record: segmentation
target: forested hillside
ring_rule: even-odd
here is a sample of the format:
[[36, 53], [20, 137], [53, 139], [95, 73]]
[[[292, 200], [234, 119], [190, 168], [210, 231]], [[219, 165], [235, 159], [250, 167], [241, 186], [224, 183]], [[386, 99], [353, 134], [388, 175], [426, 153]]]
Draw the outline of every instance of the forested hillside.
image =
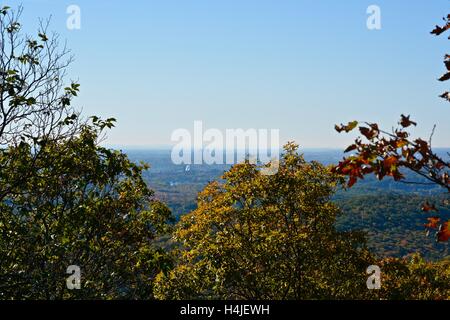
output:
[[[104, 143], [117, 121], [114, 117], [85, 115], [75, 106], [80, 90], [80, 83], [66, 79], [74, 58], [57, 34], [49, 31], [50, 20], [39, 20], [38, 30], [31, 34], [26, 33], [21, 23], [23, 7], [2, 6], [0, 10], [0, 300], [110, 300], [203, 299], [224, 300], [392, 300], [401, 299], [450, 300], [450, 167], [449, 150], [431, 148], [432, 139], [412, 138], [408, 128], [418, 124], [403, 113], [397, 127], [388, 132], [376, 123], [355, 120], [335, 126], [335, 131], [348, 133], [357, 129], [360, 134], [346, 150], [303, 150], [294, 140], [277, 147], [279, 158], [261, 161], [233, 158], [233, 165], [177, 164], [169, 150], [138, 151], [109, 148]], [[443, 26], [436, 26], [431, 33], [438, 35], [450, 29], [449, 14]], [[440, 81], [450, 80], [450, 56], [446, 54], [444, 61], [447, 71]], [[444, 92], [441, 97], [450, 102], [450, 93]], [[189, 137], [188, 130], [180, 130]]]
[[[428, 259], [439, 259], [443, 256], [450, 254], [447, 244], [437, 243], [431, 235], [427, 235], [424, 229], [424, 213], [420, 210], [423, 202], [430, 199], [438, 203], [444, 216], [448, 216], [450, 212], [450, 205], [445, 201], [449, 198], [439, 187], [413, 184], [406, 184], [398, 183], [390, 179], [379, 181], [373, 177], [366, 177], [366, 179], [353, 188], [338, 191], [333, 199], [340, 208], [342, 213], [337, 217], [337, 228], [344, 230], [360, 230], [367, 231], [369, 247], [377, 254], [382, 257], [392, 256], [397, 257], [402, 257], [415, 252], [419, 252]], [[185, 166], [172, 164], [170, 160], [170, 150], [142, 150], [126, 152], [135, 161], [142, 160], [152, 164], [149, 170], [143, 174], [145, 179], [155, 190], [158, 197], [167, 203], [177, 218], [195, 209], [197, 195], [209, 181], [217, 180], [230, 165], [191, 165], [187, 172]], [[317, 160], [327, 165], [339, 160], [343, 153], [333, 150], [307, 150], [303, 153], [308, 161]], [[424, 180], [421, 177], [408, 173], [408, 179], [419, 182]], [[448, 150], [441, 149], [440, 153], [445, 154]]]

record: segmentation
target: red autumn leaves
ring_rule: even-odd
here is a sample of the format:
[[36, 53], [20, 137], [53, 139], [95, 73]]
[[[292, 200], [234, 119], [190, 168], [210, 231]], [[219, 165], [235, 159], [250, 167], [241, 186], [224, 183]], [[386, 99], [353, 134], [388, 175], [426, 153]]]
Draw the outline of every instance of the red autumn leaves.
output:
[[[449, 240], [450, 236], [449, 222], [444, 222], [440, 225], [441, 219], [439, 216], [433, 216], [427, 218], [428, 223], [423, 225], [428, 229], [431, 230], [437, 230], [436, 234], [437, 240], [441, 242], [445, 242]], [[430, 204], [427, 200], [422, 206], [422, 211], [426, 212], [430, 212], [433, 211], [438, 212], [438, 210], [434, 204]]]
[[[352, 187], [359, 179], [363, 179], [364, 175], [373, 173], [380, 181], [387, 175], [398, 181], [407, 182], [398, 168], [407, 168], [427, 180], [426, 184], [438, 184], [450, 192], [450, 180], [448, 171], [450, 167], [450, 163], [445, 161], [432, 151], [430, 143], [420, 138], [413, 140], [408, 139], [409, 135], [405, 128], [416, 125], [416, 122], [412, 121], [409, 116], [401, 115], [398, 128], [389, 133], [381, 130], [376, 123], [367, 123], [358, 127], [357, 121], [350, 122], [346, 125], [334, 126], [338, 132], [350, 132], [357, 127], [367, 142], [363, 142], [362, 137], [358, 137], [353, 144], [348, 147], [345, 152], [354, 151], [352, 155], [343, 158], [331, 171], [348, 177], [347, 187]], [[425, 227], [432, 229], [438, 229], [437, 236], [438, 241], [448, 241], [450, 230], [448, 229], [449, 223], [445, 222], [439, 225], [440, 217], [430, 217]], [[435, 205], [426, 202], [421, 209], [426, 212], [438, 211]]]
[[[428, 142], [419, 138], [412, 140], [408, 140], [409, 134], [404, 129], [412, 125], [416, 126], [416, 122], [412, 121], [409, 116], [401, 115], [400, 126], [391, 133], [381, 131], [376, 123], [368, 123], [364, 126], [359, 126], [359, 132], [369, 141], [365, 143], [358, 137], [354, 143], [345, 149], [345, 152], [355, 151], [354, 155], [344, 158], [334, 170], [334, 172], [349, 176], [349, 188], [356, 182], [358, 178], [363, 179], [364, 174], [374, 173], [380, 181], [386, 176], [392, 176], [396, 181], [403, 180], [404, 176], [400, 173], [399, 168], [402, 167], [408, 168], [429, 181], [428, 183], [437, 184], [445, 188], [450, 192], [450, 178], [447, 170], [450, 166], [450, 164], [443, 160], [433, 152]], [[354, 121], [346, 125], [340, 125], [335, 127], [338, 132], [348, 132], [354, 129], [358, 126], [358, 122]]]
[[449, 221], [447, 221], [442, 224], [437, 234], [437, 238], [439, 242], [440, 241], [444, 242], [449, 240], [450, 238], [450, 228]]
[[[374, 173], [377, 178], [381, 180], [386, 176], [391, 176], [397, 181], [404, 181], [404, 177], [399, 171], [400, 167], [407, 168], [427, 180], [427, 184], [438, 185], [450, 192], [450, 163], [445, 161], [432, 151], [430, 143], [420, 138], [413, 140], [408, 139], [409, 133], [404, 130], [409, 127], [418, 125], [410, 117], [402, 114], [399, 123], [400, 127], [390, 133], [380, 130], [376, 123], [367, 123], [359, 128], [360, 133], [369, 141], [365, 143], [358, 137], [353, 144], [346, 148], [345, 153], [354, 151], [354, 154], [344, 158], [332, 171], [338, 174], [348, 176], [348, 187], [352, 187], [359, 179], [363, 179], [366, 174]], [[450, 237], [450, 220], [441, 224], [441, 217], [433, 216], [427, 219], [426, 228], [438, 230], [436, 234], [438, 241], [448, 241]], [[436, 26], [430, 33], [437, 36], [450, 29], [450, 13], [443, 19], [446, 23], [442, 26]], [[339, 132], [350, 132], [358, 126], [358, 121], [353, 121], [345, 125], [336, 125], [335, 129]], [[446, 54], [443, 59], [447, 72], [440, 77], [438, 81], [446, 81], [450, 79], [450, 55]], [[424, 212], [438, 211], [435, 205], [427, 202], [421, 207]], [[447, 91], [439, 96], [450, 102], [450, 93]]]
[[450, 29], [450, 13], [449, 15], [448, 13], [447, 18], [443, 18], [444, 21], [446, 21], [446, 24], [443, 26], [442, 27], [437, 25], [435, 27], [431, 32], [431, 34], [439, 35], [449, 29]]

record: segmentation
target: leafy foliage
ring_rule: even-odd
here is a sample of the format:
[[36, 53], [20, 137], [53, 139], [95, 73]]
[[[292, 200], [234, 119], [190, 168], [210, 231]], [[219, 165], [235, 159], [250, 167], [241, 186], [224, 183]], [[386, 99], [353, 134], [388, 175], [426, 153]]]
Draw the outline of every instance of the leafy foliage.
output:
[[24, 140], [34, 145], [41, 138], [57, 140], [77, 133], [79, 121], [79, 113], [71, 107], [72, 98], [76, 96], [79, 90], [79, 84], [73, 82], [69, 85], [64, 83], [67, 68], [73, 60], [68, 49], [60, 46], [58, 34], [48, 35], [49, 21], [41, 21], [36, 37], [25, 35], [22, 31], [22, 26], [19, 20], [22, 13], [22, 6], [14, 11], [5, 5], [0, 11], [0, 145], [17, 144]]
[[[430, 182], [450, 190], [448, 173], [449, 163], [432, 151], [429, 143], [421, 139], [410, 140], [405, 128], [417, 124], [402, 114], [400, 128], [391, 133], [380, 130], [378, 124], [368, 123], [358, 128], [368, 143], [359, 139], [345, 151], [357, 151], [331, 170], [318, 162], [306, 162], [293, 143], [287, 144], [277, 174], [268, 176], [261, 173], [263, 166], [244, 163], [234, 166], [217, 181], [211, 182], [198, 194], [198, 207], [181, 218], [174, 233], [170, 249], [162, 246], [172, 229], [171, 211], [157, 199], [144, 180], [147, 164], [135, 164], [122, 152], [110, 150], [99, 145], [104, 130], [114, 127], [115, 118], [104, 120], [96, 116], [89, 117], [91, 122], [83, 122], [71, 105], [79, 90], [79, 83], [64, 84], [65, 69], [72, 62], [65, 47], [59, 52], [57, 36], [47, 36], [47, 25], [42, 23], [36, 37], [22, 36], [19, 20], [21, 8], [16, 13], [5, 5], [0, 11], [0, 148], [0, 299], [152, 299], [216, 298], [240, 299], [450, 299], [450, 261], [446, 260], [434, 263], [426, 262], [418, 255], [404, 259], [386, 258], [378, 262], [367, 249], [363, 232], [354, 231], [355, 217], [346, 216], [336, 223], [336, 218], [341, 212], [332, 200], [337, 188], [343, 181], [341, 175], [349, 176], [348, 187], [373, 172], [380, 180], [389, 175], [402, 182], [405, 178], [398, 168], [409, 168]], [[421, 210], [431, 215], [423, 225], [436, 231], [437, 241], [448, 241], [450, 234], [449, 224], [444, 219], [443, 205], [425, 202]], [[380, 291], [366, 290], [366, 267], [378, 263], [382, 267], [383, 285]], [[72, 265], [81, 267], [82, 290], [66, 289], [67, 267]], [[336, 127], [337, 132], [350, 132], [359, 126], [356, 120]], [[449, 28], [449, 15], [446, 25], [432, 30], [437, 36]], [[382, 218], [384, 227], [391, 227], [391, 221]], [[447, 73], [439, 79], [443, 82], [449, 78]], [[449, 69], [447, 54], [444, 65]]]
[[[153, 298], [153, 280], [157, 273], [170, 267], [172, 261], [157, 245], [157, 235], [168, 232], [171, 214], [167, 207], [156, 199], [142, 178], [142, 174], [149, 166], [132, 163], [125, 154], [100, 147], [99, 142], [104, 129], [114, 127], [115, 118], [103, 120], [94, 116], [91, 122], [80, 123], [79, 114], [70, 108], [72, 98], [78, 95], [79, 84], [63, 85], [65, 70], [72, 59], [65, 60], [68, 50], [59, 51], [57, 36], [49, 38], [46, 34], [46, 25], [41, 24], [37, 40], [22, 35], [19, 21], [21, 9], [15, 12], [4, 6], [0, 12], [0, 117], [0, 233], [0, 299], [125, 298]], [[74, 264], [81, 268], [82, 290], [68, 290], [66, 286], [66, 269]]]
[[[356, 153], [343, 159], [335, 168], [333, 172], [348, 176], [348, 187], [352, 187], [359, 179], [363, 179], [365, 175], [373, 173], [380, 180], [386, 176], [390, 176], [397, 181], [406, 182], [399, 168], [406, 168], [427, 179], [429, 183], [439, 185], [450, 193], [450, 178], [449, 173], [450, 163], [437, 155], [431, 148], [431, 136], [429, 141], [419, 138], [412, 140], [405, 128], [418, 125], [410, 117], [402, 114], [399, 123], [399, 127], [391, 132], [387, 132], [380, 129], [378, 123], [366, 123], [358, 128], [360, 132], [367, 142], [358, 137], [353, 144], [346, 148], [345, 152], [355, 151]], [[428, 218], [428, 222], [425, 226], [430, 229], [437, 229], [436, 240], [444, 242], [450, 239], [450, 220], [437, 225], [441, 217], [434, 216]], [[358, 126], [358, 121], [353, 121], [346, 125], [334, 126], [337, 132], [350, 132]], [[438, 26], [430, 33], [439, 35], [449, 29], [450, 23], [450, 14], [446, 19], [446, 25], [442, 27]], [[424, 203], [423, 208], [424, 212], [436, 211], [432, 204]], [[445, 64], [448, 71], [450, 71], [450, 65], [449, 55], [445, 55]], [[446, 72], [439, 80], [444, 81], [450, 79], [450, 72]], [[448, 91], [440, 96], [450, 101]]]
[[[44, 145], [37, 158], [31, 153], [29, 145], [25, 143], [3, 150], [0, 155], [0, 190], [9, 190], [0, 203], [0, 261], [0, 298], [85, 298], [152, 298], [152, 279], [158, 272], [170, 266], [170, 259], [154, 245], [155, 236], [167, 232], [170, 213], [167, 207], [153, 198], [141, 175], [146, 166], [131, 163], [124, 154], [97, 146], [96, 141], [99, 128], [85, 126], [80, 135], [67, 141], [51, 142]], [[70, 265], [79, 265], [82, 272], [82, 290], [67, 290], [65, 280], [68, 276], [65, 269]], [[25, 176], [19, 185], [12, 187], [10, 182]]]
[[[362, 138], [357, 138], [354, 143], [346, 149], [346, 152], [352, 151], [356, 153], [343, 159], [337, 166], [333, 168], [333, 172], [344, 175], [349, 177], [347, 185], [351, 187], [356, 183], [358, 179], [363, 179], [365, 175], [373, 173], [380, 181], [386, 176], [391, 176], [394, 180], [409, 183], [418, 183], [404, 180], [404, 175], [400, 172], [400, 168], [406, 168], [425, 178], [429, 183], [441, 186], [450, 192], [450, 180], [449, 173], [450, 163], [445, 160], [433, 152], [429, 142], [419, 138], [413, 140], [409, 139], [409, 133], [404, 129], [415, 124], [407, 117], [403, 115], [399, 123], [400, 127], [396, 129], [391, 133], [380, 130], [375, 123], [359, 127], [360, 131], [368, 142], [363, 142]], [[449, 232], [448, 223], [444, 222], [439, 226], [436, 224], [428, 224], [427, 227], [437, 229], [437, 241], [447, 241]], [[435, 207], [426, 202], [421, 208], [425, 212], [436, 211]]]
[[450, 264], [447, 260], [439, 263], [433, 263], [427, 262], [418, 255], [415, 255], [409, 259], [387, 258], [380, 262], [380, 267], [383, 271], [382, 278], [383, 284], [379, 293], [379, 298], [390, 300], [402, 300], [406, 299], [413, 300], [446, 300], [450, 299]]
[[277, 173], [271, 176], [263, 175], [259, 172], [260, 167], [247, 163], [236, 165], [222, 176], [223, 182], [211, 182], [199, 195], [197, 209], [181, 218], [174, 237], [183, 247], [179, 254], [179, 261], [174, 270], [158, 275], [156, 292], [158, 298], [180, 299], [187, 298], [294, 299], [335, 298], [350, 298], [360, 296], [367, 292], [365, 285], [365, 270], [372, 260], [364, 245], [362, 234], [355, 232], [337, 232], [334, 228], [334, 222], [339, 210], [330, 200], [339, 179], [325, 167], [316, 162], [307, 163], [296, 151], [297, 145], [287, 144]]

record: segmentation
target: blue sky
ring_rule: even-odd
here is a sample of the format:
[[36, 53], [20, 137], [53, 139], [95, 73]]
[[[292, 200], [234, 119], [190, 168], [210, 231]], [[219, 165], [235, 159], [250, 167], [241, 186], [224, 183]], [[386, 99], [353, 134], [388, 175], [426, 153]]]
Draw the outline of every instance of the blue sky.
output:
[[[434, 123], [438, 126], [433, 140], [435, 146], [450, 147], [450, 106], [437, 96], [449, 86], [435, 80], [444, 72], [443, 56], [448, 48], [447, 36], [435, 37], [428, 34], [449, 10], [449, 0], [418, 1], [404, 0], [389, 1], [279, 0], [239, 0], [216, 1], [178, 0], [150, 1], [24, 0], [1, 2], [14, 7], [21, 2], [24, 6], [23, 23], [29, 33], [37, 27], [38, 17], [52, 16], [51, 28], [66, 39], [76, 58], [70, 70], [70, 77], [81, 82], [81, 95], [75, 102], [88, 115], [112, 116], [118, 119], [117, 127], [108, 134], [108, 144], [126, 146], [155, 146], [169, 144], [171, 133], [178, 128], [193, 130], [194, 120], [202, 120], [205, 128], [253, 128], [280, 129], [281, 141], [294, 140], [304, 147], [345, 147], [355, 136], [335, 133], [333, 124], [356, 119], [380, 122], [389, 129], [396, 124], [401, 113], [409, 114], [420, 123], [414, 131], [417, 135], [428, 136]], [[66, 7], [73, 3], [81, 8], [81, 30], [68, 30]], [[367, 30], [367, 7], [374, 4], [381, 8], [381, 30]]]

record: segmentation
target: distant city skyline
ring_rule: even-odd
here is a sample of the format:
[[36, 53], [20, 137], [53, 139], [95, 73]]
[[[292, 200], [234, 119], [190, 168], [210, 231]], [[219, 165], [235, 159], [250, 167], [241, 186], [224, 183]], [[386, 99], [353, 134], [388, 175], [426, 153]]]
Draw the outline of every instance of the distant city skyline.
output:
[[[428, 138], [434, 125], [438, 125], [432, 141], [434, 147], [450, 147], [450, 132], [448, 125], [450, 106], [437, 96], [449, 85], [436, 80], [446, 70], [441, 59], [448, 49], [447, 37], [435, 37], [429, 33], [447, 12], [449, 1], [373, 1], [358, 0], [339, 2], [330, 0], [310, 1], [287, 0], [283, 1], [206, 1], [141, 1], [125, 2], [77, 0], [73, 1], [24, 0], [3, 2], [13, 8], [23, 3], [24, 9], [22, 22], [27, 33], [35, 33], [39, 18], [53, 17], [50, 28], [60, 34], [62, 41], [66, 40], [76, 59], [69, 69], [69, 79], [79, 80], [81, 93], [72, 105], [82, 108], [85, 116], [117, 117], [116, 128], [107, 133], [106, 145], [130, 149], [165, 148], [173, 144], [171, 134], [180, 127], [192, 131], [195, 120], [203, 121], [205, 129], [279, 129], [281, 145], [291, 140], [308, 149], [343, 148], [355, 138], [355, 134], [337, 134], [333, 125], [356, 119], [377, 122], [387, 129], [395, 126], [403, 112], [419, 123], [412, 131], [414, 135]], [[370, 5], [379, 6], [381, 15], [381, 30], [368, 30], [366, 23], [369, 14], [365, 11]], [[71, 4], [80, 8], [80, 29], [67, 29], [68, 9]]]

